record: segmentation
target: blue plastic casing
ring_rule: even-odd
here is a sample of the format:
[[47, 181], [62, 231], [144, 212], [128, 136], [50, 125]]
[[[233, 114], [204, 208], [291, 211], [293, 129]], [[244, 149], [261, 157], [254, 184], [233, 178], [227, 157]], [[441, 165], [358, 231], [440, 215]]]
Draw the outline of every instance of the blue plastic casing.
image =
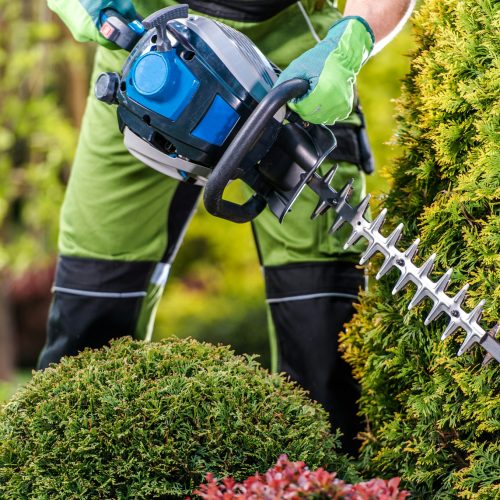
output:
[[131, 70], [127, 88], [128, 96], [139, 104], [171, 120], [175, 121], [189, 104], [199, 87], [200, 83], [173, 50], [164, 52], [151, 51], [141, 56], [135, 63]]
[[[127, 91], [129, 97], [145, 108], [171, 120], [176, 121], [189, 106], [200, 86], [200, 82], [177, 54], [175, 49], [163, 52], [152, 51], [140, 56], [131, 69], [128, 80]], [[191, 132], [193, 136], [212, 145], [221, 146], [229, 135], [239, 119], [239, 115], [218, 93], [213, 100], [208, 110]]]
[[192, 132], [192, 135], [207, 142], [218, 146], [222, 145], [238, 121], [239, 117], [238, 113], [220, 96], [216, 95], [210, 107], [207, 112]]

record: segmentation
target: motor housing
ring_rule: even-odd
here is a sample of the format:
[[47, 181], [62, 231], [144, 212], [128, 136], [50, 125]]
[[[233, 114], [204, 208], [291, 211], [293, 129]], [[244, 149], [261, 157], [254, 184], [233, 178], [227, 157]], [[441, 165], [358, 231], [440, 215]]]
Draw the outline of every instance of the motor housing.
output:
[[[166, 20], [156, 13], [142, 21], [145, 27], [150, 26], [132, 51], [125, 64], [122, 73], [102, 73], [96, 83], [96, 96], [105, 103], [117, 103], [119, 126], [125, 137], [125, 144], [132, 154], [148, 165], [172, 177], [199, 184], [204, 184], [210, 171], [217, 163], [227, 146], [256, 106], [271, 89], [277, 77], [275, 70], [269, 61], [245, 35], [217, 21], [200, 16], [189, 16], [187, 8], [180, 6], [169, 11], [169, 17], [176, 16]], [[256, 163], [266, 153], [277, 134], [284, 116], [284, 112], [268, 126], [261, 144], [255, 145], [249, 163]]]

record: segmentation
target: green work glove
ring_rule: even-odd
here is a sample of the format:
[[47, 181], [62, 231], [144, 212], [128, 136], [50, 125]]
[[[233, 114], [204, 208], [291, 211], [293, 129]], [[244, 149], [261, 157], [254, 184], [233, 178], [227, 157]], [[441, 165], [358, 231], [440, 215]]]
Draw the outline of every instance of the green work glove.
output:
[[346, 119], [352, 110], [354, 95], [354, 85], [357, 74], [368, 58], [374, 45], [374, 36], [370, 27], [363, 18], [352, 16], [348, 16], [340, 20], [332, 26], [323, 40], [293, 61], [281, 74], [276, 82], [275, 86], [285, 81], [295, 78], [303, 79], [309, 81], [309, 91], [303, 96], [289, 102], [289, 107], [301, 116], [304, 120], [319, 124], [332, 124], [338, 120]]
[[101, 24], [101, 12], [107, 9], [113, 9], [127, 19], [131, 21], [137, 18], [137, 14], [131, 0], [48, 0], [48, 7], [57, 14], [67, 26], [76, 40], [82, 42], [94, 41], [108, 48], [113, 49], [119, 48], [112, 42], [103, 37], [99, 31]]

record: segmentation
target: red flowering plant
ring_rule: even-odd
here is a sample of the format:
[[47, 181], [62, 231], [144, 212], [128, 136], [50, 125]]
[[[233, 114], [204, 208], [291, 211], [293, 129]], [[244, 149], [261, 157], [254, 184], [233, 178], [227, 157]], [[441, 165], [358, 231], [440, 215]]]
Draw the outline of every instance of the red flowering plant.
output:
[[410, 495], [407, 491], [399, 490], [400, 478], [395, 478], [388, 480], [376, 479], [355, 484], [349, 484], [336, 477], [336, 473], [331, 473], [321, 468], [311, 472], [302, 461], [290, 462], [287, 455], [281, 455], [275, 466], [262, 475], [258, 473], [248, 478], [242, 483], [237, 483], [233, 478], [226, 478], [221, 481], [216, 480], [212, 474], [206, 474], [206, 484], [202, 484], [194, 493], [205, 500], [291, 500], [303, 498], [314, 499], [377, 500], [403, 500]]

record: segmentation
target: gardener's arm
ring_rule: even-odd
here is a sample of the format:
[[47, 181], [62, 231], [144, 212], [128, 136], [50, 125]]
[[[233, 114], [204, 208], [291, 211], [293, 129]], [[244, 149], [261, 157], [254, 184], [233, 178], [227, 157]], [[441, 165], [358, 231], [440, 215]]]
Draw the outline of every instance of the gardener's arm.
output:
[[313, 123], [332, 124], [347, 117], [351, 112], [354, 96], [354, 85], [357, 74], [370, 55], [384, 46], [398, 33], [411, 13], [416, 0], [347, 0], [343, 18], [332, 26], [325, 38], [314, 47], [297, 58], [282, 73], [275, 85], [295, 77], [309, 81], [309, 91], [302, 97], [289, 103], [290, 108], [297, 112], [303, 119]]
[[416, 0], [347, 0], [344, 12], [344, 16], [358, 16], [364, 19], [372, 29], [375, 40], [375, 45], [371, 55], [379, 51], [397, 35], [408, 19], [415, 5]]

